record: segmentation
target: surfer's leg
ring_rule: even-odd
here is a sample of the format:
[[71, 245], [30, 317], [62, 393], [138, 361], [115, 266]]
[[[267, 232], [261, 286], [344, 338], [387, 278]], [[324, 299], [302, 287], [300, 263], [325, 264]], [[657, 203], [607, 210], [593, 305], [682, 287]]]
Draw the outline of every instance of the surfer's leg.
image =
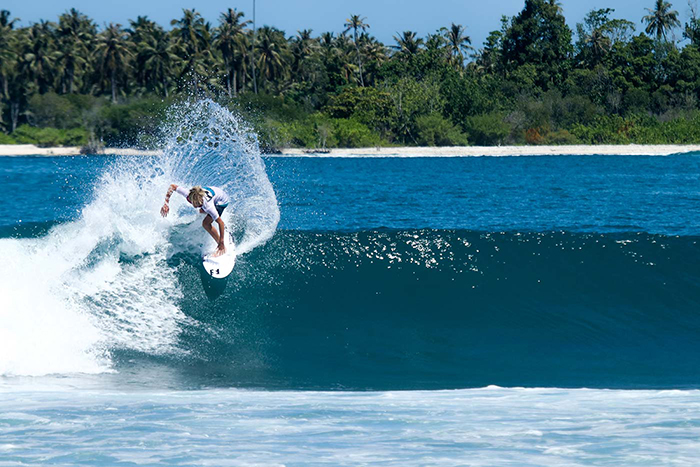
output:
[[209, 233], [217, 244], [219, 243], [220, 239], [219, 234], [216, 229], [212, 226], [213, 220], [210, 215], [207, 215], [204, 219], [202, 223], [203, 228]]

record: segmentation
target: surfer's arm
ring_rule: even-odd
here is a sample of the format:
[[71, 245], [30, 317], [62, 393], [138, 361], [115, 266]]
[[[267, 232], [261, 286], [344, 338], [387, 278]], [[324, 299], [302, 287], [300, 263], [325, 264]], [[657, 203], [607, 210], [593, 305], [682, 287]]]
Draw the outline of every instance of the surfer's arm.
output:
[[220, 216], [216, 220], [217, 223], [219, 228], [219, 240], [218, 247], [221, 249], [225, 249], [224, 235], [225, 231], [225, 226], [224, 222]]
[[186, 190], [182, 188], [175, 184], [171, 184], [166, 193], [164, 205], [161, 209], [161, 216], [166, 217], [169, 212], [169, 201], [173, 192], [177, 192], [186, 198], [187, 194]]
[[168, 202], [173, 192], [177, 190], [178, 186], [176, 184], [172, 184], [170, 185], [165, 197], [165, 201]]
[[177, 191], [178, 186], [174, 184], [171, 184], [168, 189], [165, 196], [165, 200], [164, 204], [161, 209], [160, 212], [163, 217], [167, 216], [169, 212], [169, 201], [172, 194], [176, 189]]
[[225, 235], [225, 225], [223, 220], [219, 217], [214, 221], [218, 224], [219, 230], [219, 239], [216, 252], [216, 256], [221, 255], [226, 253], [225, 240], [224, 233]]

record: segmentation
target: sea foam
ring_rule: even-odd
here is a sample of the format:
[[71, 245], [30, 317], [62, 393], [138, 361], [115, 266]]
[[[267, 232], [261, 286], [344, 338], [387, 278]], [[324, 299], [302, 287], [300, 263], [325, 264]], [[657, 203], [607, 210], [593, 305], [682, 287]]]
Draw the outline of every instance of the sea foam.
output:
[[273, 235], [279, 220], [279, 211], [274, 192], [267, 178], [255, 137], [239, 119], [212, 101], [199, 101], [174, 107], [163, 130], [165, 151], [159, 158], [119, 160], [109, 167], [93, 187], [75, 187], [90, 192], [89, 200], [75, 220], [55, 227], [42, 239], [0, 239], [0, 256], [5, 261], [0, 271], [0, 375], [37, 375], [112, 371], [110, 353], [117, 348], [152, 353], [187, 352], [176, 345], [182, 326], [196, 324], [177, 307], [181, 292], [174, 267], [168, 264], [168, 258], [181, 251], [200, 252], [213, 247], [213, 242], [200, 227], [200, 216], [177, 195], [173, 196], [171, 214], [164, 220], [159, 213], [168, 184], [220, 186], [229, 192], [232, 200], [224, 218], [229, 226], [234, 226], [239, 237], [238, 253], [244, 253], [263, 243]]

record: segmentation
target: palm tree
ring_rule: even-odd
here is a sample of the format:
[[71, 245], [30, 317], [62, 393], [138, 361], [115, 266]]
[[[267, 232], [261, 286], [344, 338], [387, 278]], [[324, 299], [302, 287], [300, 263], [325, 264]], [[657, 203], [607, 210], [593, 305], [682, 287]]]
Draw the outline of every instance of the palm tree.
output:
[[347, 35], [343, 34], [334, 39], [335, 55], [339, 65], [340, 72], [342, 76], [344, 85], [354, 80], [357, 81], [358, 73], [358, 66], [352, 62], [352, 53], [354, 52], [355, 48]]
[[[11, 48], [13, 40], [13, 30], [15, 22], [19, 20], [18, 18], [10, 19], [11, 13], [7, 10], [0, 10], [0, 80], [2, 80], [0, 90], [5, 98], [8, 98], [8, 84], [7, 75], [12, 68], [16, 59], [16, 55]], [[0, 112], [0, 125], [2, 122], [2, 112]]]
[[343, 31], [343, 35], [353, 29], [353, 35], [356, 52], [357, 56], [359, 72], [360, 76], [360, 83], [363, 88], [364, 86], [364, 82], [362, 64], [362, 60], [360, 51], [358, 43], [358, 30], [365, 31], [370, 27], [369, 24], [365, 23], [366, 18], [363, 18], [358, 15], [351, 15], [344, 25], [346, 29]]
[[255, 50], [257, 37], [256, 16], [256, 0], [253, 0], [253, 18], [252, 22], [253, 26], [250, 43], [250, 60], [249, 60], [252, 72], [252, 79], [254, 92], [257, 96], [258, 92], [258, 82], [257, 80], [256, 69]]
[[10, 19], [11, 12], [3, 9], [4, 10], [0, 10], [0, 27], [7, 27], [11, 30], [14, 26], [14, 23], [18, 22], [20, 18], [15, 18], [11, 20]]
[[667, 40], [667, 32], [681, 25], [681, 24], [678, 18], [678, 12], [674, 10], [671, 10], [671, 4], [663, 0], [656, 0], [656, 4], [654, 9], [645, 8], [650, 14], [643, 17], [643, 22], [647, 23], [646, 33], [650, 35], [655, 34], [657, 40]]
[[288, 52], [287, 47], [287, 42], [282, 32], [276, 28], [265, 26], [258, 29], [257, 48], [258, 54], [256, 67], [260, 72], [260, 76], [265, 79], [270, 83], [275, 82], [278, 87], [280, 86], [280, 80], [285, 77], [286, 73], [287, 57]]
[[128, 32], [133, 43], [136, 44], [147, 39], [155, 30], [160, 28], [160, 26], [146, 16], [137, 16], [137, 20], [129, 20], [130, 26], [131, 27], [125, 30]]
[[444, 35], [447, 43], [447, 47], [451, 57], [456, 67], [460, 69], [464, 67], [465, 53], [473, 49], [471, 46], [471, 38], [465, 34], [466, 28], [463, 26], [452, 23], [450, 28], [444, 30]]
[[100, 66], [102, 77], [109, 76], [111, 87], [112, 102], [116, 103], [117, 99], [117, 82], [119, 75], [123, 74], [132, 55], [127, 38], [127, 33], [122, 29], [120, 24], [116, 24], [110, 23], [106, 30], [100, 34], [99, 41], [95, 51], [97, 55]]
[[591, 34], [585, 38], [585, 42], [590, 48], [593, 58], [596, 61], [593, 63], [598, 63], [610, 50], [612, 46], [612, 41], [603, 28], [597, 28], [591, 32]]
[[423, 44], [423, 38], [418, 38], [416, 32], [410, 31], [405, 31], [399, 36], [394, 36], [394, 40], [396, 41], [397, 45], [391, 47], [396, 50], [399, 55], [412, 56], [417, 54]]
[[145, 51], [151, 47], [157, 47], [158, 40], [155, 36], [161, 36], [164, 32], [161, 27], [154, 22], [148, 19], [147, 16], [138, 16], [136, 20], [130, 20], [130, 28], [126, 29], [132, 44], [132, 49], [136, 51], [134, 67], [134, 75], [139, 86], [143, 89], [148, 87], [147, 83], [148, 79], [145, 63], [147, 59]]
[[334, 88], [348, 84], [349, 80], [345, 70], [347, 61], [345, 58], [345, 52], [340, 46], [339, 42], [341, 39], [349, 44], [349, 41], [346, 35], [341, 35], [336, 38], [332, 32], [325, 32], [320, 35], [318, 42], [320, 63], [328, 79], [327, 88]]
[[375, 38], [367, 34], [363, 34], [360, 38], [361, 49], [362, 53], [366, 60], [367, 66], [365, 67], [364, 74], [365, 81], [370, 85], [374, 82], [380, 68], [383, 63], [388, 59], [386, 47]]
[[10, 19], [10, 12], [7, 10], [0, 10], [0, 129], [4, 128], [3, 113], [4, 115], [4, 104], [3, 100], [9, 100], [9, 77], [15, 67], [17, 56], [13, 48], [15, 35], [13, 31], [14, 24], [18, 19]]
[[89, 62], [89, 55], [96, 33], [96, 28], [93, 22], [85, 15], [73, 8], [59, 17], [57, 32], [59, 42], [57, 62], [59, 69], [62, 92], [73, 93], [75, 80], [87, 72], [86, 68]]
[[549, 4], [555, 7], [555, 12], [558, 14], [562, 14], [563, 12], [563, 8], [562, 3], [556, 0], [549, 0]]
[[324, 32], [319, 36], [320, 42], [321, 47], [324, 49], [329, 49], [333, 47], [333, 43], [335, 39], [334, 33], [332, 32]]
[[298, 31], [296, 36], [291, 39], [292, 65], [292, 70], [294, 74], [299, 76], [300, 80], [304, 78], [308, 69], [308, 64], [310, 59], [315, 56], [319, 48], [319, 42], [311, 37], [312, 30], [306, 29], [307, 30]]
[[[445, 35], [437, 33], [433, 34], [429, 33], [426, 37], [424, 44], [426, 49], [430, 51], [438, 51], [442, 49], [447, 50], [447, 41]], [[442, 28], [442, 32], [444, 32], [444, 28]]]
[[171, 25], [175, 26], [173, 32], [182, 54], [182, 58], [185, 64], [181, 71], [181, 76], [188, 75], [195, 75], [207, 82], [211, 76], [211, 72], [215, 66], [211, 49], [211, 25], [203, 19], [200, 13], [193, 10], [183, 9], [183, 17], [179, 20], [172, 20]]
[[22, 65], [28, 79], [37, 86], [39, 93], [45, 93], [51, 88], [55, 80], [55, 66], [58, 54], [55, 48], [54, 33], [55, 35], [55, 24], [43, 20], [39, 23], [35, 23], [26, 32], [24, 36], [22, 56]]
[[226, 73], [228, 95], [237, 93], [237, 73], [243, 64], [247, 49], [245, 42], [244, 29], [251, 21], [240, 21], [245, 14], [229, 8], [225, 13], [221, 14], [220, 19], [220, 26], [215, 30], [213, 45], [221, 52], [224, 62]]
[[145, 37], [138, 45], [138, 60], [142, 61], [144, 86], [151, 89], [156, 89], [159, 87], [164, 97], [168, 97], [170, 85], [169, 80], [175, 73], [176, 66], [179, 61], [178, 52], [178, 45], [171, 40], [169, 35], [159, 28], [151, 34]]
[[171, 25], [175, 26], [174, 31], [175, 35], [183, 44], [186, 52], [190, 55], [197, 55], [207, 44], [205, 22], [201, 14], [193, 10], [183, 9], [183, 17], [179, 20], [172, 20]]

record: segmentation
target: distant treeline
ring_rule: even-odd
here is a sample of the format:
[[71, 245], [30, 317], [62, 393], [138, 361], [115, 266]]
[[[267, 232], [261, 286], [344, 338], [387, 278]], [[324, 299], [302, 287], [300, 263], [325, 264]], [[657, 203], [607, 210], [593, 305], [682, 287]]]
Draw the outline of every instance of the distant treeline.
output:
[[265, 147], [346, 147], [396, 145], [667, 143], [700, 143], [700, 21], [694, 8], [687, 24], [682, 25], [669, 2], [657, 0], [642, 18], [646, 30], [637, 33], [634, 22], [614, 18], [614, 9], [592, 10], [574, 32], [567, 26], [560, 5], [554, 0], [526, 0], [524, 9], [513, 17], [505, 17], [480, 48], [473, 48], [465, 26], [455, 23], [423, 38], [408, 30], [394, 37], [394, 43], [385, 45], [373, 38], [367, 18], [353, 14], [338, 33], [326, 32], [317, 37], [308, 29], [291, 36], [269, 25], [254, 30], [242, 12], [230, 9], [221, 14], [217, 25], [206, 22], [196, 10], [186, 10], [165, 29], [142, 15], [128, 25], [110, 24], [101, 30], [91, 19], [72, 8], [55, 21], [43, 21], [22, 28], [7, 10], [0, 11], [0, 143], [33, 143], [41, 145], [151, 145], [170, 102], [196, 95], [210, 96], [239, 112], [256, 128]]

